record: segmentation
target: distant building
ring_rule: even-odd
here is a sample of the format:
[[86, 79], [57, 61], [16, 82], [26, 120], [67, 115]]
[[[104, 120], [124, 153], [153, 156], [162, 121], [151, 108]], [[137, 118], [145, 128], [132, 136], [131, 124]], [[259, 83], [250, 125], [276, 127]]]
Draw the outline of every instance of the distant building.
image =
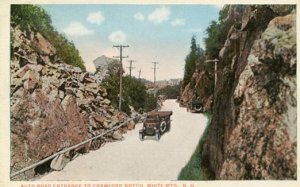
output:
[[164, 80], [160, 81], [156, 81], [156, 85], [159, 87], [169, 86], [168, 85], [168, 81], [167, 80]]
[[164, 80], [156, 81], [156, 83], [154, 87], [154, 83], [152, 82], [145, 82], [145, 84], [147, 88], [148, 89], [153, 88], [156, 86], [158, 88], [162, 88], [168, 86], [174, 86], [179, 85], [182, 80], [183, 79], [172, 79], [168, 80]]
[[179, 85], [182, 80], [183, 79], [170, 79], [168, 82], [169, 85], [172, 86]]

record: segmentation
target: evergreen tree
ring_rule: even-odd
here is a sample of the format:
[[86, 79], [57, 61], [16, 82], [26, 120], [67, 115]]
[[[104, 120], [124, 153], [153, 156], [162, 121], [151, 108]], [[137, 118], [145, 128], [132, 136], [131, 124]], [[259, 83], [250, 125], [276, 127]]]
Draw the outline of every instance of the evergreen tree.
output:
[[197, 48], [196, 39], [194, 35], [191, 40], [191, 45], [190, 49], [191, 49], [190, 53], [186, 56], [185, 63], [185, 69], [183, 81], [183, 86], [186, 86], [189, 82], [196, 68], [196, 61], [200, 54], [203, 50], [201, 50], [198, 46]]

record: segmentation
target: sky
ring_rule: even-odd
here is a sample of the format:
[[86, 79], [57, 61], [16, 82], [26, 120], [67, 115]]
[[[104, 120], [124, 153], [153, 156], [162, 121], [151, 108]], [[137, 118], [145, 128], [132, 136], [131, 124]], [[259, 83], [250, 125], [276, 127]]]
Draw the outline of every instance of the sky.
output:
[[120, 4], [119, 5], [95, 4], [90, 5], [84, 4], [77, 5], [75, 4], [64, 5], [60, 4], [42, 5], [42, 7], [50, 14], [53, 25], [59, 32], [64, 33], [69, 40], [73, 41], [85, 63], [86, 69], [92, 73], [95, 69], [92, 61], [103, 54], [108, 57], [119, 56], [119, 52], [118, 48], [114, 48], [113, 45], [130, 45], [123, 50], [123, 56], [129, 56], [123, 59], [123, 66], [125, 69], [125, 74], [129, 74], [129, 64], [128, 60], [134, 60], [133, 65], [132, 75], [138, 77], [138, 71], [141, 70], [141, 77], [153, 81], [154, 75], [152, 62], [159, 62], [157, 71], [156, 80], [167, 80], [175, 78], [183, 78], [185, 59], [190, 50], [190, 44], [192, 36], [195, 35], [198, 44], [204, 49], [205, 47], [202, 39], [206, 36], [205, 31], [211, 21], [218, 19], [218, 13], [223, 5], [170, 5], [154, 4], [150, 5]]

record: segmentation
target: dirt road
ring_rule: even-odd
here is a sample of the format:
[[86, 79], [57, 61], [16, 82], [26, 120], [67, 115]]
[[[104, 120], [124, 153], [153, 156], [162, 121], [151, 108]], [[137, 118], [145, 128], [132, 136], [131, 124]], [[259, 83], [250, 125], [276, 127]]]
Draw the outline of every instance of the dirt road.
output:
[[202, 114], [187, 113], [185, 108], [180, 108], [174, 100], [167, 100], [164, 104], [162, 110], [172, 110], [173, 112], [170, 132], [164, 134], [159, 141], [155, 141], [154, 137], [148, 137], [143, 141], [139, 141], [138, 132], [142, 127], [141, 123], [137, 125], [135, 130], [131, 131], [124, 135], [125, 139], [124, 141], [109, 143], [97, 151], [93, 151], [85, 155], [80, 156], [71, 162], [61, 171], [54, 171], [38, 180], [103, 180], [107, 181], [120, 180], [176, 180], [181, 168], [185, 166], [194, 151], [199, 140], [206, 126], [207, 118]]

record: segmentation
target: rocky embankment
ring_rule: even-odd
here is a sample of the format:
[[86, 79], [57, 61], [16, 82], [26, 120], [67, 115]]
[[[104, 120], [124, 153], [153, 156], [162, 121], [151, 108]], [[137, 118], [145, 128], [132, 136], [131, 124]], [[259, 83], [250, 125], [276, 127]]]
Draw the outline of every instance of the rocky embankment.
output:
[[296, 118], [296, 50], [296, 11], [294, 6], [279, 5], [273, 6], [263, 6], [230, 7], [226, 21], [228, 36], [223, 48], [219, 53], [220, 57], [217, 85], [214, 95], [212, 120], [209, 126], [207, 139], [204, 145], [202, 160], [202, 167], [208, 169], [216, 179], [296, 179], [297, 168], [296, 143], [296, 127], [297, 123]]
[[[97, 135], [124, 121], [128, 117], [126, 114], [118, 112], [115, 108], [110, 105], [110, 101], [106, 98], [108, 94], [105, 88], [101, 86], [98, 78], [91, 75], [87, 72], [83, 72], [78, 68], [66, 64], [56, 57], [56, 51], [51, 44], [40, 33], [31, 31], [22, 31], [17, 27], [11, 27], [11, 93], [11, 164], [11, 173], [15, 172], [70, 146]], [[133, 120], [128, 126], [119, 130], [106, 135], [104, 138], [98, 139], [69, 152], [59, 158], [57, 158], [23, 174], [17, 176], [12, 180], [19, 180], [31, 178], [38, 173], [42, 173], [51, 169], [62, 169], [64, 164], [71, 159], [78, 153], [83, 153], [91, 150], [100, 148], [106, 142], [118, 139], [122, 139], [122, 133], [135, 126]], [[57, 165], [57, 161], [63, 164]]]

